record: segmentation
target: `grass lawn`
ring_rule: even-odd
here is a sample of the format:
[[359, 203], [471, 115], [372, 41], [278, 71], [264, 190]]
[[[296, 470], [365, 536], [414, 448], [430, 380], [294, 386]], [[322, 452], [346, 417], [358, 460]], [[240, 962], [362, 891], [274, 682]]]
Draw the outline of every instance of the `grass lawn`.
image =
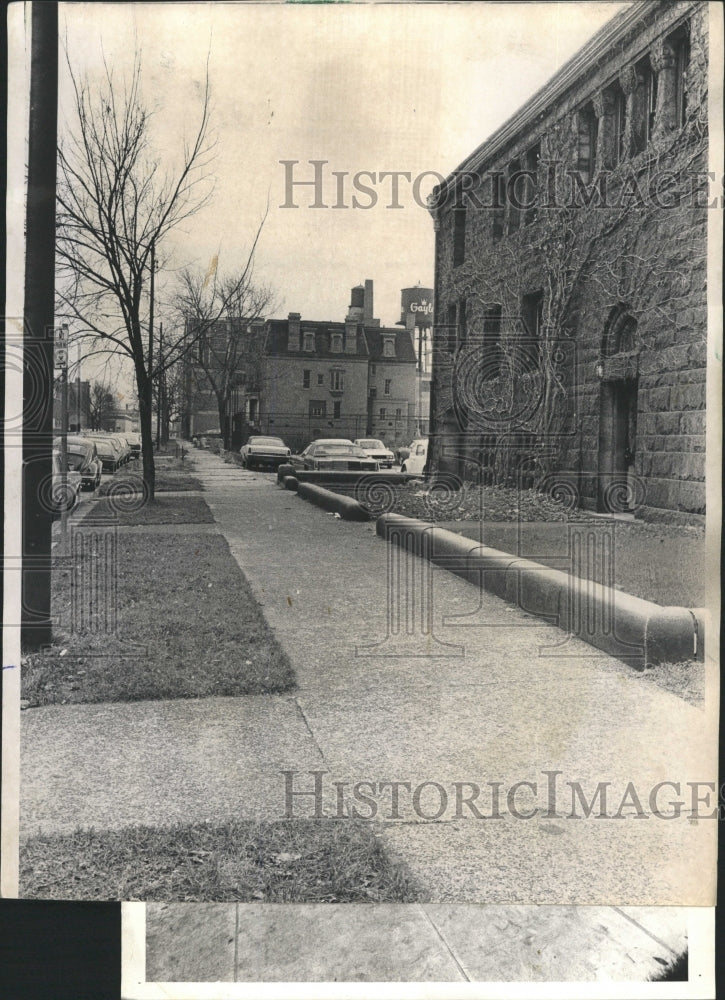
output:
[[[455, 493], [442, 489], [427, 490], [423, 482], [394, 485], [394, 500], [385, 507], [396, 513], [430, 522], [468, 537], [483, 540], [483, 544], [563, 569], [568, 570], [569, 526], [585, 528], [600, 535], [614, 531], [613, 573], [615, 586], [626, 593], [665, 606], [702, 607], [705, 601], [705, 583], [702, 568], [704, 556], [704, 528], [632, 521], [595, 518], [587, 511], [569, 508], [552, 497], [535, 491], [491, 486], [467, 486]], [[582, 560], [574, 570], [578, 576], [601, 579], [600, 565]], [[336, 489], [354, 496], [354, 487]]]
[[684, 661], [661, 663], [654, 667], [648, 667], [639, 674], [644, 679], [682, 698], [690, 704], [695, 705], [704, 705], [705, 697], [705, 670], [704, 663], [697, 661]]
[[170, 497], [156, 496], [153, 502], [147, 501], [143, 494], [125, 489], [121, 485], [118, 492], [109, 497], [89, 502], [88, 511], [82, 521], [83, 526], [104, 525], [134, 526], [141, 525], [192, 523], [213, 523], [214, 519], [205, 501], [199, 497]]
[[79, 831], [71, 835], [33, 836], [20, 849], [20, 885], [23, 898], [91, 900], [291, 902], [323, 903], [358, 902], [415, 902], [421, 895], [404, 866], [391, 863], [371, 825], [356, 821], [294, 820], [274, 822], [236, 821], [220, 826], [198, 824], [159, 829], [139, 826], [112, 832]]
[[23, 657], [22, 696], [31, 706], [55, 703], [115, 701], [253, 694], [287, 691], [294, 686], [294, 670], [267, 623], [223, 536], [213, 534], [124, 533], [116, 538], [115, 561], [107, 539], [82, 531], [90, 540], [79, 559], [58, 562], [52, 581], [53, 644], [47, 651]]
[[[155, 477], [155, 492], [178, 491], [203, 491], [204, 487], [202, 481], [186, 472], [176, 471], [157, 470]], [[116, 474], [114, 478], [101, 484], [96, 493], [98, 497], [106, 496], [109, 490], [113, 491], [121, 489], [138, 493], [143, 492], [143, 480], [141, 470]]]

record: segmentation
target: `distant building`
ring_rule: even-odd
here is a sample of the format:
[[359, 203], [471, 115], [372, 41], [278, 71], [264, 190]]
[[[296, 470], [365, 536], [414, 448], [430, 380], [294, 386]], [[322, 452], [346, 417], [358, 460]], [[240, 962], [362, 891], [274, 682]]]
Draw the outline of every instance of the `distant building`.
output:
[[[249, 346], [240, 354], [234, 376], [235, 383], [228, 417], [231, 421], [233, 447], [238, 447], [252, 432], [281, 436], [292, 449], [301, 449], [316, 437], [358, 438], [367, 436], [381, 438], [389, 445], [407, 444], [421, 430], [418, 411], [419, 388], [413, 337], [409, 329], [382, 327], [373, 314], [373, 281], [352, 289], [350, 305], [343, 321], [302, 319], [299, 313], [291, 312], [286, 319], [270, 319], [248, 331]], [[199, 363], [198, 352], [206, 348], [200, 343], [187, 365], [184, 433], [190, 437], [221, 428], [216, 396]], [[220, 354], [231, 327], [221, 320], [210, 333]], [[427, 419], [428, 400], [423, 411]]]
[[303, 320], [299, 313], [290, 313], [286, 320], [269, 320], [266, 325], [265, 369], [264, 386], [259, 399], [259, 427], [266, 432], [279, 434], [294, 448], [302, 447], [317, 437], [377, 437], [391, 445], [406, 443], [415, 435], [416, 359], [410, 332], [394, 327], [382, 327], [373, 314], [373, 281], [352, 289], [350, 306], [343, 322]]
[[431, 467], [486, 481], [546, 484], [585, 508], [696, 524], [705, 512], [705, 437], [707, 213], [707, 154], [708, 4], [669, 1], [632, 5], [610, 20], [546, 85], [479, 147], [435, 191], [429, 203], [436, 230], [435, 309]]

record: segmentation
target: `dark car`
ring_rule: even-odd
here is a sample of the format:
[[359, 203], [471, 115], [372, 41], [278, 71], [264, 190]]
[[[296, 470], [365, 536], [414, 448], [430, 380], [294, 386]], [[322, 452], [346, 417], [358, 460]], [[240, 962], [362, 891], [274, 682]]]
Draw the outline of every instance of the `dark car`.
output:
[[[83, 437], [69, 436], [66, 445], [68, 469], [79, 473], [81, 477], [81, 489], [94, 490], [100, 484], [102, 471], [102, 461], [98, 453], [95, 440]], [[55, 438], [53, 447], [60, 453], [60, 438]]]
[[249, 469], [256, 467], [265, 467], [276, 469], [282, 464], [290, 461], [291, 451], [280, 437], [260, 436], [252, 436], [240, 450], [241, 459], [243, 467]]
[[67, 469], [64, 477], [62, 470], [61, 454], [54, 449], [52, 456], [52, 477], [50, 483], [50, 490], [47, 499], [54, 515], [59, 515], [64, 508], [67, 512], [72, 511], [78, 502], [81, 485], [81, 474], [71, 469]]
[[119, 444], [113, 438], [97, 436], [92, 438], [96, 446], [98, 455], [101, 459], [103, 472], [113, 473], [119, 468], [122, 463], [122, 455]]
[[296, 468], [318, 470], [378, 471], [379, 463], [375, 460], [369, 458], [364, 450], [346, 439], [322, 439], [311, 443], [300, 455], [292, 456], [291, 462]]

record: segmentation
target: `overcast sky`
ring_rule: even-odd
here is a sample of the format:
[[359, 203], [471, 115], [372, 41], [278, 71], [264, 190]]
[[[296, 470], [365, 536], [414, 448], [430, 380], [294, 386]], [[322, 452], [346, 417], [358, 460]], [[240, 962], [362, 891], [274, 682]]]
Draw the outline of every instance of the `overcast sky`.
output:
[[[213, 128], [218, 138], [215, 199], [162, 249], [171, 266], [194, 264], [205, 272], [213, 255], [220, 252], [220, 271], [242, 261], [269, 197], [270, 210], [257, 253], [257, 276], [275, 286], [281, 316], [292, 310], [312, 319], [343, 319], [351, 286], [371, 277], [375, 283], [375, 313], [387, 325], [400, 319], [400, 288], [414, 284], [433, 285], [433, 223], [414, 197], [411, 184], [400, 178], [399, 208], [391, 208], [391, 180], [379, 180], [380, 171], [406, 171], [413, 179], [427, 170], [447, 174], [533, 94], [582, 44], [626, 3], [473, 3], [329, 4], [196, 3], [192, 4], [60, 4], [60, 32], [76, 74], [99, 74], [103, 53], [119, 82], [128, 75], [135, 47], [141, 51], [143, 93], [156, 109], [152, 140], [171, 164], [198, 121], [207, 54], [212, 94]], [[325, 160], [323, 201], [332, 206], [338, 199], [334, 172], [374, 172], [362, 182], [373, 188], [378, 202], [369, 208], [311, 208], [312, 188], [295, 188], [293, 199], [299, 208], [286, 208], [285, 169], [279, 161], [297, 160], [294, 179], [311, 180], [313, 159]], [[67, 76], [61, 52], [60, 135], [68, 122]], [[344, 179], [343, 204], [351, 206], [354, 192], [350, 175]], [[428, 177], [420, 186], [424, 196], [436, 180]], [[357, 193], [359, 204], [370, 205], [373, 196]], [[162, 292], [170, 287], [171, 273], [160, 281]]]

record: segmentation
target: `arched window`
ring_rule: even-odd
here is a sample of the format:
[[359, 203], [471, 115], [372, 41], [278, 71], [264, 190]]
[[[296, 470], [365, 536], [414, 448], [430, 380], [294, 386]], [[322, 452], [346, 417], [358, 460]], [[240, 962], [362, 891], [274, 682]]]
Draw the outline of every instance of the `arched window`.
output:
[[637, 321], [629, 312], [626, 306], [616, 306], [610, 315], [605, 332], [602, 345], [602, 356], [606, 358], [625, 353], [629, 354], [635, 351], [637, 347]]
[[626, 306], [620, 305], [612, 310], [602, 339], [600, 360], [597, 365], [597, 376], [605, 381], [633, 379], [638, 378], [638, 364], [639, 344], [637, 336], [637, 322]]

